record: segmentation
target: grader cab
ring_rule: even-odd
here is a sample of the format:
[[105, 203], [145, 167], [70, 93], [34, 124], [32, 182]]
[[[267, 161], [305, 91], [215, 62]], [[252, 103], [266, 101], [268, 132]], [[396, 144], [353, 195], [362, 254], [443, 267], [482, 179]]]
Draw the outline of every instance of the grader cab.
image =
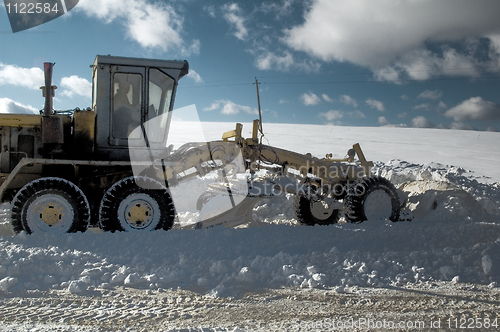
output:
[[[188, 142], [174, 151], [167, 145], [178, 81], [188, 73], [188, 62], [106, 56], [97, 55], [93, 65], [93, 105], [85, 110], [53, 111], [52, 102], [56, 87], [51, 84], [53, 64], [45, 63], [44, 110], [38, 115], [0, 114], [0, 201], [11, 203], [11, 223], [14, 231], [60, 233], [84, 231], [90, 226], [99, 227], [106, 231], [146, 231], [171, 228], [177, 215], [172, 196], [173, 188], [180, 183], [202, 177], [211, 172], [219, 174], [220, 180], [202, 193], [197, 193], [200, 218], [197, 227], [208, 227], [218, 224], [233, 226], [249, 221], [253, 207], [259, 200], [276, 196], [278, 192], [295, 194], [297, 220], [307, 225], [336, 223], [343, 216], [347, 222], [359, 222], [372, 218], [398, 220], [400, 205], [396, 190], [387, 180], [370, 175], [371, 163], [366, 160], [358, 144], [354, 145], [345, 159], [335, 160], [328, 154], [324, 159], [263, 145], [259, 137], [259, 121], [255, 120], [252, 138], [243, 138], [240, 123], [235, 130], [224, 133], [221, 140], [209, 142]], [[227, 176], [227, 169], [237, 159], [239, 171], [245, 179], [242, 199], [235, 199], [237, 191]], [[229, 209], [215, 213], [203, 213], [204, 207], [217, 206], [217, 197], [226, 197], [231, 203]]]

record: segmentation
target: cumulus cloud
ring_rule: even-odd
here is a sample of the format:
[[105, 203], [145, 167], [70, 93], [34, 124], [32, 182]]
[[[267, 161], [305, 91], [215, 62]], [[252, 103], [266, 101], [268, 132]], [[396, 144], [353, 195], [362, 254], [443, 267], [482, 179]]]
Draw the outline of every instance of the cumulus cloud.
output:
[[32, 68], [24, 68], [13, 65], [7, 65], [0, 62], [0, 85], [12, 85], [19, 86], [31, 89], [39, 89], [40, 86], [44, 85], [44, 74], [42, 69], [34, 67]]
[[330, 111], [323, 113], [319, 113], [319, 116], [324, 118], [328, 121], [332, 121], [339, 120], [343, 118], [343, 112], [336, 110], [330, 110]]
[[383, 126], [388, 125], [390, 125], [390, 123], [386, 117], [382, 116], [381, 116], [379, 117], [378, 118], [378, 123]]
[[247, 106], [237, 104], [229, 100], [218, 100], [214, 102], [209, 106], [203, 109], [205, 111], [210, 111], [219, 110], [221, 114], [229, 115], [233, 115], [238, 114], [242, 112], [248, 114], [258, 115], [258, 109]]
[[437, 99], [441, 98], [443, 94], [441, 91], [437, 90], [432, 91], [430, 90], [424, 90], [418, 97], [418, 98], [429, 99], [437, 100]]
[[484, 100], [480, 97], [473, 97], [469, 99], [464, 101], [458, 105], [452, 108], [445, 112], [445, 116], [453, 118], [457, 122], [465, 121], [470, 120], [500, 120], [500, 105], [496, 103]]
[[436, 126], [428, 120], [428, 119], [423, 116], [417, 116], [412, 119], [412, 127], [417, 128], [433, 128]]
[[491, 132], [495, 132], [499, 131], [494, 127], [492, 126], [488, 126], [485, 130], [486, 131]]
[[340, 98], [340, 100], [343, 104], [348, 105], [355, 107], [359, 106], [358, 105], [357, 101], [355, 99], [348, 95], [341, 95]]
[[345, 112], [337, 110], [332, 110], [323, 113], [319, 113], [319, 117], [321, 117], [328, 121], [334, 121], [339, 120], [343, 118], [360, 119], [365, 118], [365, 114], [357, 110], [355, 111], [349, 112]]
[[263, 51], [265, 52], [256, 57], [256, 65], [258, 69], [265, 70], [276, 69], [280, 70], [285, 71], [289, 70], [294, 63], [293, 57], [291, 53], [287, 52], [282, 56], [277, 55], [274, 53], [267, 51]]
[[352, 118], [355, 119], [361, 119], [366, 117], [365, 114], [357, 110], [352, 112], [347, 112], [347, 115]]
[[420, 104], [413, 107], [413, 109], [420, 110], [429, 110], [431, 107], [432, 106], [428, 103], [422, 103], [424, 104]]
[[450, 124], [449, 129], [460, 130], [470, 130], [477, 131], [478, 129], [472, 125], [461, 122], [454, 122]]
[[125, 28], [127, 37], [137, 42], [144, 48], [156, 48], [165, 51], [177, 50], [184, 54], [198, 53], [200, 46], [199, 40], [194, 40], [189, 44], [183, 39], [182, 34], [183, 19], [171, 5], [162, 2], [147, 0], [80, 0], [77, 10], [84, 12], [87, 16], [102, 20], [106, 23], [110, 23], [116, 21], [120, 22]]
[[234, 30], [234, 36], [240, 40], [244, 40], [248, 35], [248, 31], [245, 25], [245, 19], [241, 10], [238, 5], [239, 4], [233, 3], [223, 5], [222, 9], [224, 13], [224, 19], [231, 25]]
[[[379, 79], [390, 80], [400, 80], [403, 74], [414, 79], [424, 79], [440, 74], [476, 76], [480, 66], [474, 55], [474, 44], [466, 41], [488, 38], [493, 58], [498, 60], [500, 51], [500, 29], [497, 15], [500, 10], [500, 2], [492, 0], [471, 1], [467, 0], [415, 1], [385, 0], [357, 1], [329, 0], [314, 0], [304, 17], [304, 22], [285, 31], [285, 42], [293, 49], [306, 52], [325, 61], [346, 61], [372, 69]], [[448, 45], [459, 42], [468, 44], [464, 47], [453, 48]], [[439, 46], [430, 49], [430, 44]], [[463, 71], [455, 70], [462, 67]]]
[[388, 67], [374, 69], [374, 75], [379, 80], [393, 81], [399, 84], [401, 80], [408, 78], [414, 80], [426, 80], [439, 75], [460, 76], [478, 77], [482, 65], [470, 54], [462, 54], [455, 50], [448, 47], [443, 47], [442, 54], [438, 53], [434, 53], [428, 50], [416, 50], [404, 55]]
[[321, 98], [319, 97], [314, 93], [310, 92], [311, 93], [304, 93], [301, 97], [302, 102], [307, 106], [315, 105], [321, 102]]
[[255, 56], [255, 65], [258, 69], [263, 70], [273, 70], [288, 71], [294, 69], [301, 70], [307, 72], [315, 72], [319, 70], [320, 66], [319, 64], [312, 61], [303, 60], [301, 61], [296, 59], [290, 52], [286, 51], [281, 55], [275, 53], [268, 50], [264, 48], [262, 48], [257, 51], [251, 51]]
[[204, 81], [202, 77], [195, 71], [191, 69], [190, 68], [188, 75], [185, 77], [191, 78], [196, 83], [203, 83]]
[[79, 77], [75, 75], [73, 75], [69, 77], [63, 77], [61, 80], [61, 88], [62, 90], [61, 95], [64, 95], [70, 98], [72, 98], [75, 94], [81, 96], [91, 99], [92, 95], [92, 84], [88, 80]]
[[0, 98], [0, 113], [4, 113], [25, 114], [39, 114], [39, 110], [29, 105], [25, 105], [12, 100], [13, 99], [5, 98]]
[[367, 101], [366, 99], [366, 104], [370, 106], [372, 108], [377, 109], [377, 110], [382, 112], [385, 111], [385, 107], [383, 103], [380, 101], [373, 99], [368, 99]]
[[322, 97], [324, 101], [329, 102], [333, 102], [333, 100], [326, 94], [322, 94]]

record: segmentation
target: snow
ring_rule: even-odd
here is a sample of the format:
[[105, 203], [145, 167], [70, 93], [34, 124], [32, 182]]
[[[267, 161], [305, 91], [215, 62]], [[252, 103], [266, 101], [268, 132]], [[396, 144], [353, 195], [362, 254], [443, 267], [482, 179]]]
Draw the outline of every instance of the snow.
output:
[[[35, 291], [58, 290], [80, 295], [90, 294], [96, 289], [111, 289], [120, 287], [149, 290], [182, 289], [213, 298], [226, 297], [238, 298], [247, 293], [290, 287], [306, 289], [330, 289], [340, 294], [348, 287], [378, 287], [432, 282], [471, 283], [495, 286], [500, 280], [500, 151], [497, 147], [500, 133], [398, 128], [366, 128], [276, 124], [264, 124], [268, 144], [303, 153], [309, 152], [319, 157], [331, 152], [340, 157], [356, 142], [360, 143], [368, 159], [375, 161], [374, 173], [386, 177], [394, 183], [407, 203], [404, 213], [415, 216], [411, 222], [369, 221], [359, 224], [339, 224], [328, 226], [298, 226], [294, 218], [292, 195], [266, 200], [254, 209], [253, 222], [242, 228], [215, 227], [201, 230], [177, 229], [136, 234], [88, 232], [62, 235], [38, 234], [12, 236], [6, 220], [0, 227], [0, 291], [6, 294], [22, 294]], [[228, 123], [204, 123], [204, 129], [207, 139], [218, 139], [223, 131], [233, 130], [233, 125]], [[249, 136], [250, 125], [245, 123], [244, 136]]]

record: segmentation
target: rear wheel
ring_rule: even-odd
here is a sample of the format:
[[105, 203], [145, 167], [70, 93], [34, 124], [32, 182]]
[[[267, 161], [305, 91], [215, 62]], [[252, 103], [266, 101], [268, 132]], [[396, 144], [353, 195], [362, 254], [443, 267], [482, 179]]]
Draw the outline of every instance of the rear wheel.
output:
[[388, 219], [392, 221], [398, 221], [400, 213], [400, 204], [396, 188], [385, 178], [376, 176], [366, 179], [350, 188], [350, 192], [346, 198], [346, 221], [353, 223], [358, 223], [367, 220], [384, 220]]
[[89, 204], [83, 193], [77, 186], [70, 182], [61, 178], [51, 177], [36, 180], [29, 183], [19, 190], [12, 202], [11, 215], [11, 222], [14, 233], [18, 233], [24, 230], [29, 234], [36, 232], [42, 232], [59, 234], [77, 232], [86, 230], [90, 220], [90, 209]]
[[175, 209], [170, 195], [167, 189], [158, 182], [150, 178], [140, 176], [126, 178], [115, 183], [105, 194], [101, 202], [99, 213], [99, 217], [104, 231], [125, 231], [129, 232], [140, 231], [150, 231], [158, 229], [168, 230], [172, 227], [175, 216]]

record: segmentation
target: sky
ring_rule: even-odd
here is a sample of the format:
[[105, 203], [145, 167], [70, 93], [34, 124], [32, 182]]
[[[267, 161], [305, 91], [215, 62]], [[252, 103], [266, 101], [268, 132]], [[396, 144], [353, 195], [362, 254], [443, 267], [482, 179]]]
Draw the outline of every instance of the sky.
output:
[[80, 0], [72, 10], [54, 20], [30, 29], [13, 33], [3, 3], [0, 9], [0, 113], [36, 113], [43, 108], [44, 101], [39, 87], [43, 84], [43, 61], [54, 62], [54, 84], [58, 86], [54, 103], [55, 109], [85, 108], [91, 105], [92, 62], [97, 54], [165, 59], [186, 59], [190, 64], [190, 74], [180, 81], [176, 99], [176, 108], [195, 104], [202, 121], [248, 122], [259, 117], [255, 80], [258, 79], [263, 121], [273, 123], [294, 123], [376, 127], [385, 126], [499, 131], [500, 124], [500, 0], [267, 0], [263, 1], [189, 0]]

